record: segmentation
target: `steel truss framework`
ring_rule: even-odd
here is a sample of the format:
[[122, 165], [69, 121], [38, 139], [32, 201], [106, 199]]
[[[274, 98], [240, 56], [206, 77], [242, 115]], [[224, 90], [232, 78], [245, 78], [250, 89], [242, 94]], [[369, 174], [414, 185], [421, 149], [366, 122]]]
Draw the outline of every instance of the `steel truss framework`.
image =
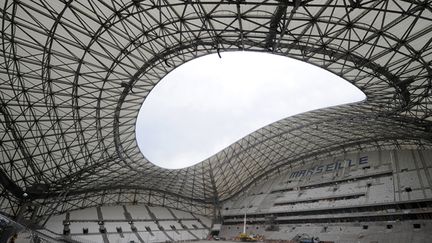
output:
[[[205, 0], [169, 1], [160, 0], [106, 1], [42, 0], [38, 1], [2, 0], [0, 4], [1, 25], [0, 98], [0, 143], [1, 211], [16, 216], [21, 205], [37, 205], [37, 216], [103, 204], [122, 203], [149, 203], [174, 207], [210, 214], [213, 206], [229, 198], [258, 180], [288, 169], [294, 163], [361, 150], [391, 149], [405, 147], [420, 149], [431, 148], [432, 136], [431, 70], [432, 50], [432, 1], [368, 0], [324, 0], [254, 1], [250, 0], [214, 1]], [[218, 53], [223, 60], [223, 52], [235, 50], [259, 51], [295, 58], [321, 67], [342, 77], [363, 91], [367, 96], [366, 102], [312, 112], [285, 119], [258, 130], [197, 165], [182, 170], [166, 170], [153, 165], [140, 153], [135, 140], [135, 121], [140, 107], [149, 93], [164, 75], [188, 60], [211, 53]]]

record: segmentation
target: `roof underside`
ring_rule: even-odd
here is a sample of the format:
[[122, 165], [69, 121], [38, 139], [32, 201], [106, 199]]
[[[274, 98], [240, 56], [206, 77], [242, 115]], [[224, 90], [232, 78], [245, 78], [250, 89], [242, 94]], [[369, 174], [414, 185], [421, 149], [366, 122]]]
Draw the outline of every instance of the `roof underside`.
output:
[[[5, 0], [1, 2], [0, 121], [0, 210], [15, 216], [27, 190], [30, 200], [43, 206], [39, 215], [102, 204], [145, 202], [204, 211], [211, 205], [229, 198], [258, 179], [288, 169], [291, 163], [369, 149], [430, 148], [432, 140], [431, 64], [432, 56], [432, 14], [431, 1], [368, 1], [364, 0], [248, 1], [122, 1], [17, 1]], [[135, 123], [140, 106], [154, 86], [171, 70], [189, 60], [208, 54], [235, 50], [259, 51], [295, 58], [321, 67], [342, 77], [363, 91], [368, 98], [365, 102], [306, 113], [285, 119], [258, 130], [197, 165], [179, 170], [166, 170], [153, 165], [139, 151], [135, 137]]]

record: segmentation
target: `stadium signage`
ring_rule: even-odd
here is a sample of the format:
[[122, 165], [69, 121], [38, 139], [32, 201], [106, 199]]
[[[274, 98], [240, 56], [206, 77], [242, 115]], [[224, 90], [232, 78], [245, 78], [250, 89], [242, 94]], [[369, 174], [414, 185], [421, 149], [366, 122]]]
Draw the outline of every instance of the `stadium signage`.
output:
[[356, 165], [356, 164], [360, 165], [369, 163], [368, 162], [368, 156], [363, 156], [358, 159], [357, 163], [354, 161], [350, 159], [346, 159], [341, 161], [337, 161], [329, 164], [315, 166], [310, 168], [306, 170], [301, 170], [292, 172], [289, 178], [294, 178], [306, 176], [313, 175], [321, 173], [330, 172], [342, 169], [346, 167], [350, 167]]

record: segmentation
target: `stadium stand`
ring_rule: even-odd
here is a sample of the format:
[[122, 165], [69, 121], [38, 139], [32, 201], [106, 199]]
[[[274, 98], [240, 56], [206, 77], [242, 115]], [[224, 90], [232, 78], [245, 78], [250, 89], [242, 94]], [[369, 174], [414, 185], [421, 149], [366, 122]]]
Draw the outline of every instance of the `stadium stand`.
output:
[[[432, 239], [430, 232], [432, 225], [429, 220], [432, 215], [432, 202], [429, 195], [432, 191], [429, 174], [431, 170], [432, 160], [431, 151], [427, 150], [421, 151], [406, 150], [402, 151], [371, 151], [354, 154], [347, 154], [343, 157], [335, 158], [297, 165], [284, 175], [263, 182], [224, 204], [222, 212], [225, 221], [220, 233], [223, 238], [234, 239], [243, 231], [243, 224], [245, 212], [247, 220], [249, 233], [263, 235], [268, 239], [280, 240], [285, 239], [293, 239], [298, 235], [306, 234], [324, 240], [340, 241], [342, 239], [348, 242], [352, 240], [387, 242], [404, 242], [404, 239], [416, 239], [412, 242], [421, 242]], [[390, 238], [385, 235], [390, 232], [405, 236]], [[420, 157], [422, 161], [414, 161]]]
[[[55, 239], [69, 238], [81, 242], [103, 242], [107, 243], [128, 242], [155, 242], [178, 241], [206, 239], [209, 233], [209, 225], [211, 225], [211, 219], [188, 212], [167, 208], [143, 205], [119, 205], [117, 206], [107, 206], [91, 208], [87, 208], [83, 210], [73, 211], [60, 215], [53, 216], [46, 224], [46, 231]], [[65, 234], [65, 228], [69, 228], [69, 233]], [[126, 215], [130, 214], [130, 220]], [[104, 229], [103, 233], [100, 228]]]

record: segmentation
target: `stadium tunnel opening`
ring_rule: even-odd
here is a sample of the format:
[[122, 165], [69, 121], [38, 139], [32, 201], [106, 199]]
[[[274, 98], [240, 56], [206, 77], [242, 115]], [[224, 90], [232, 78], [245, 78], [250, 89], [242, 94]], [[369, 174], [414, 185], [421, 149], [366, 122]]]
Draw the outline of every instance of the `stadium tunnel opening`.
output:
[[366, 95], [350, 82], [326, 70], [308, 63], [284, 56], [259, 52], [236, 51], [211, 54], [196, 58], [183, 64], [169, 72], [154, 88], [145, 99], [138, 114], [135, 131], [137, 143], [141, 152], [151, 163], [166, 169], [181, 169], [198, 164], [242, 138], [265, 126], [284, 118], [309, 111], [328, 107], [361, 102], [366, 99]]

